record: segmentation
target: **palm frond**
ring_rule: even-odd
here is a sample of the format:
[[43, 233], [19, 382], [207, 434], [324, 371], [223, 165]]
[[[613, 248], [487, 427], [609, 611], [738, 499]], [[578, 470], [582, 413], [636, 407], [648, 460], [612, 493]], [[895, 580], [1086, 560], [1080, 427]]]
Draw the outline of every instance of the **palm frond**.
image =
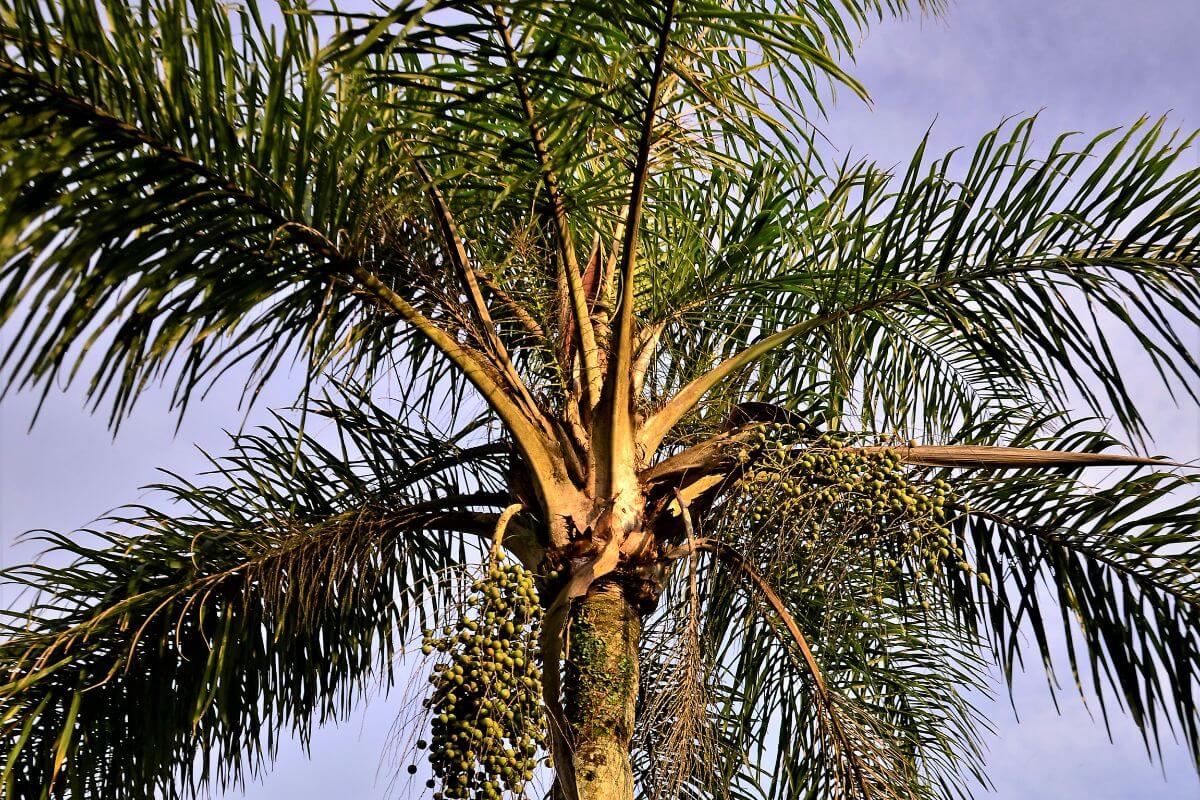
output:
[[[857, 31], [886, 14], [907, 14], [911, 8], [938, 10], [940, 3], [873, 2], [776, 4], [747, 0], [731, 4], [679, 1], [667, 16], [667, 3], [619, 2], [551, 3], [533, 0], [496, 4], [462, 0], [399, 3], [389, 13], [348, 15], [346, 28], [327, 48], [328, 59], [351, 68], [369, 59], [371, 80], [390, 110], [387, 136], [426, 158], [472, 242], [495, 240], [497, 218], [536, 224], [546, 251], [563, 270], [567, 299], [580, 336], [590, 338], [584, 300], [612, 305], [615, 277], [611, 269], [592, 297], [585, 297], [576, 244], [611, 237], [613, 226], [643, 205], [630, 202], [631, 183], [652, 184], [665, 177], [701, 190], [715, 164], [751, 165], [766, 153], [782, 149], [801, 160], [810, 135], [805, 115], [820, 109], [819, 97], [826, 82], [864, 91], [840, 66], [838, 57], [852, 51]], [[641, 226], [624, 226], [625, 247], [612, 249], [617, 258], [631, 257]], [[558, 270], [551, 266], [542, 276], [553, 284]], [[641, 163], [631, 176], [629, 163]], [[669, 36], [662, 36], [665, 15]]]
[[782, 620], [743, 587], [728, 582], [707, 611], [706, 626], [718, 652], [712, 719], [725, 743], [708, 792], [730, 782], [748, 792], [752, 786], [765, 798], [802, 797], [891, 798], [968, 797], [972, 781], [984, 782], [980, 738], [988, 728], [967, 700], [965, 689], [985, 686], [981, 661], [961, 641], [912, 612], [889, 614], [866, 610], [853, 595], [864, 587], [824, 584], [817, 590], [798, 576], [781, 576], [779, 595], [788, 597], [828, 687], [822, 692]]
[[1192, 137], [1169, 133], [1163, 120], [1107, 133], [1077, 147], [1064, 135], [1043, 156], [1034, 153], [1032, 118], [992, 131], [975, 149], [961, 178], [953, 154], [929, 163], [923, 146], [899, 178], [869, 165], [852, 165], [819, 190], [784, 172], [766, 188], [758, 176], [743, 180], [739, 193], [753, 203], [744, 215], [730, 216], [726, 228], [738, 238], [723, 244], [716, 259], [701, 263], [719, 289], [672, 335], [671, 356], [661, 362], [659, 402], [666, 405], [648, 425], [647, 442], [653, 442], [722, 380], [733, 379], [722, 395], [785, 402], [814, 385], [824, 386], [830, 401], [867, 428], [922, 426], [951, 433], [962, 419], [1015, 404], [1050, 403], [1062, 409], [1077, 395], [1096, 413], [1110, 413], [1132, 435], [1144, 434], [1144, 420], [1133, 403], [1110, 340], [1127, 333], [1167, 386], [1190, 394], [1200, 369], [1185, 331], [1200, 324], [1200, 239], [1200, 171], [1183, 165]]
[[[861, 707], [858, 693], [885, 680], [890, 665], [911, 658], [916, 675], [905, 675], [897, 685], [919, 690], [932, 674], [953, 673], [957, 686], [986, 687], [982, 663], [993, 658], [1008, 678], [1025, 667], [1029, 639], [1055, 693], [1067, 672], [1083, 695], [1097, 698], [1105, 720], [1119, 710], [1129, 714], [1151, 749], [1174, 737], [1195, 751], [1198, 726], [1194, 700], [1198, 688], [1196, 527], [1200, 524], [1198, 476], [1144, 471], [1147, 460], [1103, 453], [1118, 443], [1109, 435], [1087, 430], [1083, 423], [1064, 424], [1060, 415], [1039, 416], [1017, 408], [1008, 419], [999, 413], [958, 431], [959, 443], [941, 447], [891, 447], [898, 464], [913, 452], [912, 479], [953, 487], [941, 554], [912, 560], [893, 552], [903, 534], [872, 512], [855, 511], [854, 493], [825, 500], [812, 515], [785, 510], [790, 491], [747, 501], [738, 494], [760, 484], [764, 470], [821, 452], [820, 440], [742, 466], [746, 481], [726, 480], [711, 513], [714, 547], [733, 546], [745, 551], [803, 626], [820, 666], [834, 675], [843, 656], [873, 678], [856, 674], [845, 708], [845, 729], [862, 731], [872, 741], [911, 741], [898, 728], [887, 734], [888, 717], [873, 700]], [[812, 715], [831, 705], [804, 675], [812, 666], [800, 658], [791, 672], [779, 665], [787, 654], [766, 652], [773, 627], [756, 628], [736, 614], [748, 601], [740, 598], [708, 608], [714, 630], [738, 639], [727, 655], [740, 670], [728, 679], [731, 689], [753, 687], [770, 709], [739, 707], [748, 745], [773, 754], [777, 723], [797, 724], [790, 702]], [[979, 719], [962, 698], [949, 703], [949, 687], [930, 688], [931, 697], [911, 699], [939, 718], [929, 724], [926, 756], [938, 769], [913, 782], [896, 773], [881, 785], [904, 796], [968, 791], [957, 768], [984, 780], [978, 754]], [[787, 790], [825, 796], [847, 782], [824, 784], [816, 767], [782, 759], [773, 772], [790, 776]], [[1093, 485], [1082, 480], [1092, 459], [1122, 466], [1123, 472]], [[803, 742], [821, 741], [820, 720], [813, 716]], [[1051, 625], [1060, 625], [1068, 646], [1065, 652], [1054, 646]], [[914, 776], [922, 776], [920, 754], [904, 749]], [[1015, 448], [978, 447], [967, 442], [1010, 441]], [[845, 448], [853, 460], [881, 448]], [[855, 512], [875, 521], [856, 534]], [[778, 747], [785, 750], [791, 729], [784, 727]], [[826, 769], [837, 762], [836, 751], [826, 754]], [[869, 787], [850, 796], [872, 796]], [[955, 730], [948, 742], [937, 737]]]
[[[290, 358], [303, 357], [312, 373], [325, 373], [337, 366], [367, 373], [385, 359], [402, 359], [432, 381], [446, 376], [447, 364], [428, 357], [439, 350], [486, 350], [491, 333], [470, 317], [421, 198], [419, 175], [376, 131], [387, 124], [387, 109], [362, 83], [363, 68], [333, 71], [320, 60], [318, 24], [302, 5], [245, 5], [169, 0], [138, 6], [68, 2], [49, 6], [33, 1], [18, 3], [3, 14], [0, 96], [6, 122], [0, 134], [0, 181], [3, 187], [0, 318], [21, 320], [2, 359], [19, 387], [90, 374], [88, 392], [98, 401], [111, 395], [116, 421], [150, 380], [174, 374], [178, 404], [234, 363], [249, 363], [251, 380], [262, 380]], [[448, 355], [467, 373], [483, 357]], [[397, 313], [424, 335], [394, 331]], [[283, 12], [275, 26], [263, 22], [266, 11]], [[465, 342], [439, 336], [440, 327], [463, 335]]]
[[306, 743], [315, 723], [347, 714], [371, 680], [389, 686], [396, 649], [435, 608], [446, 585], [437, 577], [477, 552], [476, 535], [485, 549], [496, 510], [511, 499], [497, 487], [504, 461], [493, 444], [469, 445], [402, 422], [348, 394], [314, 408], [336, 417], [336, 436], [323, 443], [281, 417], [276, 428], [236, 438], [233, 455], [212, 461], [218, 482], [200, 486], [179, 478], [154, 488], [168, 502], [160, 507], [131, 507], [101, 528], [68, 535], [45, 534], [49, 549], [45, 563], [8, 569], [2, 577], [12, 587], [32, 591], [30, 606], [8, 612], [1, 649], [0, 717], [7, 765], [3, 779], [7, 797], [98, 796], [121, 798], [182, 797], [205, 786], [228, 787], [268, 765], [287, 728]]
[[[1200, 628], [1200, 553], [1195, 534], [1200, 522], [1200, 477], [1138, 470], [1091, 483], [1076, 469], [1046, 471], [1027, 468], [1013, 473], [971, 472], [955, 481], [971, 499], [971, 507], [955, 524], [973, 550], [976, 567], [997, 576], [993, 591], [981, 590], [963, 582], [952, 603], [964, 622], [990, 638], [996, 658], [1010, 681], [1015, 670], [1030, 667], [1025, 651], [1030, 648], [1045, 668], [1052, 692], [1067, 674], [1083, 695], [1096, 697], [1105, 720], [1118, 711], [1130, 715], [1152, 749], [1168, 739], [1181, 740], [1196, 757], [1200, 750], [1200, 720], [1195, 699], [1200, 688], [1200, 653], [1195, 632]], [[1110, 438], [1075, 424], [1051, 434], [1029, 432], [1029, 443], [1047, 447], [1067, 443], [1081, 451], [1109, 446]], [[1067, 645], [1065, 655], [1052, 645], [1052, 626], [1060, 626]]]

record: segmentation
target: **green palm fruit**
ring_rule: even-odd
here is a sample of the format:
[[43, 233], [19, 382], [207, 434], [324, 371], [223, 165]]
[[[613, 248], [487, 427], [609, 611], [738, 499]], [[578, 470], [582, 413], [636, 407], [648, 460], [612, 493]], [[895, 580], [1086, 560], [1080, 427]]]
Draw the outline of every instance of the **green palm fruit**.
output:
[[496, 558], [483, 579], [473, 582], [465, 611], [455, 625], [443, 627], [440, 639], [429, 632], [424, 645], [450, 655], [451, 663], [435, 665], [430, 680], [436, 689], [425, 705], [432, 710], [431, 740], [418, 740], [417, 749], [428, 749], [428, 759], [436, 776], [426, 786], [442, 786], [433, 796], [449, 800], [522, 794], [534, 771], [537, 753], [544, 744], [541, 734], [541, 674], [536, 665], [538, 624], [542, 615], [533, 574], [517, 564]]

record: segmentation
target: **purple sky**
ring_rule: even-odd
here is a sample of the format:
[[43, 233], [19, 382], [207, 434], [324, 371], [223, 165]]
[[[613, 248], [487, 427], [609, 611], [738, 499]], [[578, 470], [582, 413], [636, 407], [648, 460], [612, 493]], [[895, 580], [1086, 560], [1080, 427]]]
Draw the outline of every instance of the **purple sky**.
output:
[[[890, 164], [906, 161], [920, 136], [936, 117], [933, 151], [972, 144], [1007, 115], [1042, 111], [1042, 131], [1047, 137], [1069, 129], [1091, 133], [1168, 111], [1180, 127], [1200, 127], [1200, 47], [1200, 0], [1004, 0], [958, 0], [943, 21], [888, 22], [874, 30], [861, 49], [856, 73], [874, 95], [873, 109], [845, 97], [824, 129], [837, 147]], [[223, 430], [240, 426], [236, 381], [229, 381], [191, 412], [177, 436], [164, 394], [150, 392], [114, 442], [101, 417], [86, 414], [79, 390], [51, 395], [32, 434], [25, 432], [36, 398], [18, 394], [0, 404], [0, 558], [6, 564], [27, 560], [34, 551], [13, 541], [21, 531], [39, 526], [70, 531], [113, 507], [145, 496], [137, 488], [155, 480], [160, 465], [189, 475], [204, 466], [192, 443], [218, 454], [224, 450]], [[1053, 708], [1040, 673], [1018, 679], [1015, 704], [1022, 722], [1018, 726], [1006, 696], [981, 704], [998, 729], [990, 743], [990, 769], [1000, 800], [1196, 800], [1200, 786], [1184, 748], [1167, 746], [1162, 763], [1150, 763], [1132, 724], [1117, 720], [1111, 745], [1103, 727], [1068, 690], [1063, 694], [1061, 716]], [[310, 760], [296, 746], [284, 748], [272, 773], [229, 799], [385, 797], [390, 765], [380, 771], [397, 708], [381, 695], [344, 724], [319, 731]], [[1145, 381], [1143, 405], [1152, 421], [1158, 449], [1182, 460], [1200, 458], [1200, 410], [1193, 406], [1180, 408]], [[264, 419], [263, 407], [292, 401], [292, 385], [286, 376], [267, 389], [264, 405], [249, 416], [250, 426]]]

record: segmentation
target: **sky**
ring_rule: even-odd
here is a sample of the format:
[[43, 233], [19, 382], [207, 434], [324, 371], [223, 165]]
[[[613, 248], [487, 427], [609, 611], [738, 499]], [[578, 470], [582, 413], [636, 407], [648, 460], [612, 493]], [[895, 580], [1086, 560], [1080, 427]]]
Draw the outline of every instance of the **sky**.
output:
[[[889, 21], [875, 27], [860, 48], [854, 74], [869, 88], [874, 102], [869, 106], [845, 95], [821, 127], [840, 152], [869, 157], [884, 165], [903, 164], [932, 123], [932, 150], [971, 145], [1006, 116], [1040, 112], [1040, 129], [1046, 138], [1071, 129], [1091, 133], [1170, 111], [1172, 121], [1182, 128], [1200, 128], [1200, 47], [1200, 0], [957, 0], [943, 20]], [[27, 430], [36, 397], [19, 393], [0, 402], [0, 561], [7, 565], [31, 558], [36, 548], [16, 541], [21, 531], [41, 527], [67, 531], [83, 526], [115, 506], [148, 497], [138, 488], [159, 479], [158, 466], [189, 475], [205, 468], [198, 446], [220, 454], [226, 441], [223, 431], [264, 420], [266, 406], [290, 404], [297, 376], [281, 376], [268, 386], [260, 406], [246, 417], [237, 407], [238, 386], [227, 382], [191, 411], [178, 429], [164, 392], [150, 392], [114, 440], [102, 415], [89, 415], [79, 389], [51, 393], [34, 428]], [[1122, 718], [1113, 723], [1111, 743], [1100, 720], [1092, 718], [1069, 687], [1061, 695], [1061, 713], [1055, 710], [1040, 673], [1018, 677], [1011, 705], [1005, 692], [979, 705], [997, 729], [988, 742], [990, 772], [997, 800], [1197, 800], [1200, 784], [1184, 748], [1166, 744], [1161, 761], [1150, 762], [1135, 727]], [[284, 747], [272, 772], [241, 790], [216, 796], [230, 800], [386, 797], [391, 765], [385, 755], [398, 710], [393, 699], [376, 694], [352, 718], [316, 733], [311, 759], [296, 745]], [[1149, 381], [1137, 381], [1134, 388], [1152, 424], [1156, 449], [1183, 460], [1200, 458], [1200, 408], [1176, 405]]]

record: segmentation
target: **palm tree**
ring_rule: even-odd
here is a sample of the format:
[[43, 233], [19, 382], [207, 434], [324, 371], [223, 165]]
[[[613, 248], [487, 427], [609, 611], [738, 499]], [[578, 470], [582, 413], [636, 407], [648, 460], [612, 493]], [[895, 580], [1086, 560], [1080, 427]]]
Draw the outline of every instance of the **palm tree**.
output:
[[[965, 798], [985, 776], [978, 740], [987, 727], [968, 700], [993, 662], [1008, 676], [1033, 657], [1133, 718], [1151, 745], [1172, 734], [1200, 756], [1200, 504], [1193, 475], [1136, 452], [1147, 433], [1108, 337], [1129, 337], [1167, 389], [1194, 403], [1200, 366], [1182, 331], [1200, 325], [1200, 170], [1184, 166], [1190, 138], [1150, 120], [1088, 140], [1065, 136], [1038, 151], [1032, 118], [1007, 122], [967, 153], [933, 158], [921, 147], [905, 170], [829, 159], [812, 124], [835, 87], [865, 93], [841, 65], [868, 23], [941, 3], [657, 0], [414, 0], [374, 13], [343, 13], [286, 2], [7, 0], [0, 9], [0, 314], [12, 336], [2, 359], [10, 387], [44, 389], [78, 379], [118, 425], [147, 384], [170, 380], [179, 409], [231, 369], [251, 394], [282, 365], [304, 365], [299, 412], [235, 440], [207, 486], [180, 479], [158, 488], [168, 504], [133, 508], [88, 532], [45, 535], [55, 558], [3, 573], [33, 594], [6, 617], [0, 708], [6, 797], [179, 798], [263, 769], [288, 728], [305, 740], [315, 723], [348, 712], [370, 680], [390, 681], [400, 648], [427, 654], [433, 688], [411, 715], [416, 754], [431, 725], [435, 798], [521, 796], [544, 740], [556, 797]], [[1057, 624], [1069, 639], [1065, 652], [1050, 645]], [[1085, 469], [1118, 466], [1090, 484]]]

